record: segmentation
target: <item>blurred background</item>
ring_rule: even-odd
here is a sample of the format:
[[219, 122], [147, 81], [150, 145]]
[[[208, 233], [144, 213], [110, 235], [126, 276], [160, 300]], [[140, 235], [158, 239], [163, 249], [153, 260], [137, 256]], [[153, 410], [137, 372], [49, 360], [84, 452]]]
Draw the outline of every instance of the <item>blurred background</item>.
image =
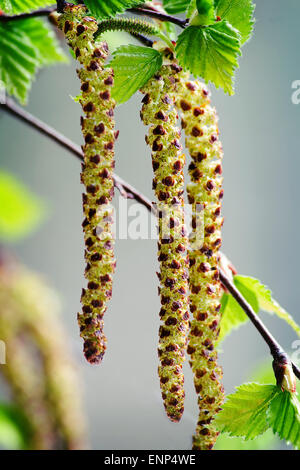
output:
[[[108, 340], [107, 353], [101, 366], [90, 366], [83, 358], [76, 317], [80, 307], [81, 288], [85, 285], [84, 272], [81, 193], [83, 189], [79, 182], [80, 164], [77, 158], [0, 110], [1, 168], [13, 173], [45, 202], [47, 217], [40, 229], [33, 235], [9, 247], [23, 264], [42, 274], [60, 295], [63, 313], [61, 317], [74, 362], [82, 380], [83, 404], [87, 417], [91, 447], [95, 449], [190, 449], [197, 416], [197, 406], [190, 369], [186, 363], [186, 398], [185, 413], [179, 425], [169, 422], [163, 410], [157, 373], [158, 310], [156, 244], [154, 240], [118, 240], [116, 244], [117, 268], [115, 275], [113, 295], [105, 319], [105, 330]], [[241, 274], [253, 275], [271, 287], [275, 297], [299, 323], [298, 274], [299, 188], [300, 105], [291, 104], [292, 82], [300, 78], [298, 54], [300, 5], [298, 1], [260, 0], [256, 8], [256, 22], [254, 38], [245, 46], [237, 75], [236, 94], [231, 98], [212, 88], [212, 101], [219, 113], [221, 138], [224, 149], [224, 200], [223, 213], [225, 217], [223, 250]], [[41, 71], [31, 91], [28, 110], [79, 144], [82, 143], [79, 122], [81, 109], [70, 97], [78, 95], [79, 85], [74, 62]], [[152, 200], [152, 171], [150, 155], [144, 139], [145, 129], [139, 118], [141, 96], [137, 95], [116, 110], [117, 128], [121, 131], [116, 147], [116, 173], [139, 189]], [[251, 325], [247, 323], [223, 342], [220, 360], [224, 369], [225, 392], [232, 392], [234, 387], [251, 378], [253, 372], [268, 356], [267, 348]], [[295, 335], [282, 321], [264, 314], [262, 318], [287, 351], [291, 350]], [[282, 444], [272, 442], [272, 446], [278, 447]], [[2, 385], [0, 395], [6, 394]]]

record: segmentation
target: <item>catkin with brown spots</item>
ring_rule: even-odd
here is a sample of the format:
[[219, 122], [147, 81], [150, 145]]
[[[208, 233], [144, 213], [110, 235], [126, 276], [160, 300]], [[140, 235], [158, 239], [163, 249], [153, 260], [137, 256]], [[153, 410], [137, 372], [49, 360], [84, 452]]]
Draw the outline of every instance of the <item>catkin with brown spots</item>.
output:
[[82, 131], [85, 143], [83, 147], [84, 161], [82, 168], [81, 180], [87, 190], [83, 195], [83, 208], [85, 218], [82, 225], [84, 230], [86, 269], [84, 274], [88, 282], [87, 288], [83, 289], [81, 298], [82, 306], [82, 313], [77, 315], [81, 334], [84, 341], [84, 353], [86, 358], [90, 363], [97, 364], [101, 362], [106, 349], [107, 340], [103, 332], [103, 317], [112, 294], [112, 278], [115, 267], [114, 246], [114, 239], [112, 231], [113, 213], [111, 202], [114, 192], [113, 172], [114, 168], [114, 144], [117, 134], [114, 129], [114, 111], [115, 103], [111, 96], [111, 88], [113, 84], [113, 70], [103, 67], [108, 54], [108, 48], [105, 42], [94, 43], [94, 34], [97, 30], [97, 21], [93, 18], [85, 16], [87, 11], [85, 6], [67, 4], [58, 22], [71, 48], [82, 67], [77, 71], [81, 82], [81, 95], [80, 100], [85, 116], [81, 120]]
[[177, 114], [174, 105], [177, 88], [178, 74], [181, 69], [167, 60], [166, 56], [173, 58], [171, 50], [163, 50], [165, 62], [160, 71], [141, 90], [144, 94], [141, 117], [145, 125], [150, 125], [146, 140], [152, 149], [152, 162], [154, 173], [153, 186], [157, 199], [157, 204], [159, 228], [158, 258], [160, 265], [160, 271], [159, 276], [161, 305], [160, 316], [162, 323], [159, 332], [159, 344], [158, 351], [160, 363], [158, 371], [160, 379], [162, 395], [167, 415], [173, 421], [180, 421], [184, 408], [184, 378], [182, 367], [185, 358], [186, 340], [188, 328], [188, 273], [187, 236], [184, 219], [184, 179], [183, 170], [185, 159], [180, 142], [180, 132], [177, 126]]
[[221, 200], [223, 196], [222, 183], [222, 167], [221, 163], [223, 155], [222, 148], [219, 138], [217, 113], [215, 109], [211, 107], [209, 92], [206, 86], [198, 81], [190, 81], [188, 74], [181, 74], [181, 88], [176, 103], [182, 117], [182, 124], [186, 137], [186, 145], [192, 159], [189, 169], [191, 181], [187, 188], [189, 202], [192, 206], [192, 231], [190, 239], [190, 250], [189, 254], [190, 262], [189, 276], [190, 292], [190, 310], [192, 317], [187, 351], [190, 356], [190, 362], [194, 375], [195, 388], [198, 395], [199, 415], [196, 432], [193, 438], [193, 449], [208, 450], [212, 449], [216, 441], [218, 434], [214, 424], [214, 418], [220, 409], [224, 396], [223, 387], [221, 383], [222, 375], [222, 369], [217, 363], [217, 354], [215, 347], [219, 332], [221, 284], [219, 278], [219, 251], [222, 243], [221, 228], [223, 221], [221, 214]]

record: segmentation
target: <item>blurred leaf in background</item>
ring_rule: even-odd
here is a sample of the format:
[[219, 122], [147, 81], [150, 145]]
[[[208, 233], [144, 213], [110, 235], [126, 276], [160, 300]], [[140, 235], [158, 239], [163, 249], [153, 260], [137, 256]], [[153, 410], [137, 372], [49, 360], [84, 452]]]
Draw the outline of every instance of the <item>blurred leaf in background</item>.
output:
[[0, 79], [4, 86], [8, 94], [15, 96], [22, 104], [26, 103], [31, 86], [34, 79], [39, 68], [59, 63], [64, 63], [68, 62], [67, 57], [62, 50], [53, 30], [43, 19], [30, 18], [24, 20], [14, 21], [0, 24]]
[[4, 403], [0, 403], [0, 448], [11, 449], [17, 449], [15, 450], [24, 449], [27, 447], [27, 435], [28, 429], [26, 421], [21, 412], [13, 405]]
[[55, 2], [48, 0], [21, 0], [23, 1], [17, 0], [0, 0], [0, 7], [4, 12], [9, 15], [16, 14], [26, 13], [36, 9], [53, 5]]
[[15, 241], [29, 235], [41, 224], [45, 217], [46, 213], [46, 209], [44, 203], [28, 189], [14, 176], [6, 171], [0, 170], [0, 241]]

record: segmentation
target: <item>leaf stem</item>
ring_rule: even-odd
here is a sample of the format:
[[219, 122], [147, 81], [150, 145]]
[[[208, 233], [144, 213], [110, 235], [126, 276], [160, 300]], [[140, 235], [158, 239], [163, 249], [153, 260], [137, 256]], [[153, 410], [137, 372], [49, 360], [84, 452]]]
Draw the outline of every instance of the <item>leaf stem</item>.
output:
[[[255, 313], [250, 305], [223, 271], [220, 269], [220, 280], [242, 308], [264, 340], [269, 347], [272, 356], [276, 365], [286, 364], [287, 362], [292, 364], [293, 372], [300, 381], [300, 370], [295, 364], [291, 362], [287, 354], [268, 330], [264, 324]], [[77, 157], [78, 159], [83, 160], [83, 154], [80, 146], [76, 144], [53, 128], [29, 113], [19, 106], [11, 99], [7, 98], [4, 104], [2, 104], [2, 109], [28, 125], [39, 131], [42, 134], [50, 138]], [[114, 177], [115, 186], [120, 192], [123, 197], [127, 197], [135, 200], [146, 207], [149, 211], [155, 213], [156, 209], [148, 198], [131, 185], [115, 174]]]

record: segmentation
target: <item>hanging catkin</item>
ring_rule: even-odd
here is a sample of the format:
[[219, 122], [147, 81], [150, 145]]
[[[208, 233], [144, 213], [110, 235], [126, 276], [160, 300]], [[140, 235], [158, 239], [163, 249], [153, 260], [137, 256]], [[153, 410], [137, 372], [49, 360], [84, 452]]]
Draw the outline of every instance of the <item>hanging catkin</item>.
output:
[[181, 112], [182, 118], [182, 124], [186, 137], [186, 145], [192, 159], [189, 169], [191, 181], [187, 188], [189, 202], [192, 206], [192, 230], [189, 256], [190, 260], [189, 278], [190, 290], [190, 309], [192, 317], [187, 350], [190, 355], [190, 362], [194, 375], [194, 381], [200, 411], [195, 435], [193, 439], [193, 449], [208, 450], [213, 448], [218, 434], [215, 428], [213, 420], [223, 402], [222, 369], [217, 363], [217, 354], [215, 347], [219, 332], [219, 317], [221, 287], [219, 277], [219, 250], [222, 242], [221, 231], [223, 220], [221, 216], [221, 200], [223, 195], [222, 184], [222, 148], [219, 138], [217, 113], [210, 105], [209, 93], [206, 87], [198, 81], [190, 81], [187, 74], [182, 74], [181, 89], [177, 99], [177, 105]]
[[158, 258], [160, 265], [160, 271], [159, 275], [161, 304], [160, 316], [162, 323], [159, 332], [159, 342], [158, 353], [160, 361], [159, 372], [162, 394], [167, 415], [174, 421], [180, 421], [184, 408], [184, 379], [182, 368], [185, 357], [186, 339], [189, 318], [188, 309], [187, 237], [184, 220], [184, 179], [183, 170], [185, 159], [180, 142], [180, 132], [177, 126], [177, 113], [174, 107], [178, 76], [180, 68], [170, 63], [166, 57], [173, 58], [172, 51], [166, 48], [163, 52], [165, 57], [165, 62], [158, 74], [153, 77], [141, 90], [144, 94], [141, 117], [145, 125], [150, 125], [149, 132], [146, 140], [152, 149], [152, 164], [154, 172], [153, 186], [157, 199], [157, 208], [159, 215], [159, 231]]
[[87, 288], [83, 290], [81, 298], [82, 306], [82, 313], [77, 315], [82, 337], [84, 341], [84, 353], [87, 360], [91, 363], [100, 363], [106, 350], [106, 338], [103, 332], [103, 317], [112, 294], [112, 276], [115, 268], [114, 247], [114, 241], [112, 232], [113, 210], [111, 203], [114, 192], [113, 174], [114, 164], [114, 143], [116, 136], [114, 129], [114, 111], [115, 103], [111, 96], [111, 87], [113, 83], [113, 71], [109, 68], [104, 68], [104, 63], [108, 53], [107, 43], [103, 42], [95, 43], [94, 34], [97, 30], [97, 23], [95, 19], [86, 16], [86, 6], [67, 4], [59, 20], [59, 25], [65, 35], [67, 40], [77, 59], [82, 66], [78, 71], [78, 75], [81, 81], [81, 96], [80, 100], [85, 116], [81, 121], [82, 130], [85, 143], [83, 147], [84, 161], [82, 168], [81, 180], [87, 190], [83, 197], [83, 207], [85, 218], [82, 225], [84, 230], [86, 267], [85, 276], [88, 282]]
[[0, 252], [0, 311], [0, 338], [5, 341], [6, 349], [6, 365], [0, 367], [0, 374], [3, 374], [12, 391], [15, 402], [21, 408], [28, 420], [32, 429], [30, 447], [42, 449], [62, 448], [70, 450], [83, 449], [87, 447], [85, 419], [83, 415], [79, 383], [78, 378], [70, 358], [70, 354], [68, 346], [58, 313], [59, 303], [56, 293], [46, 285], [42, 278], [28, 270]]
[[63, 442], [63, 448], [69, 450], [83, 449], [87, 447], [86, 436], [86, 425], [82, 409], [79, 381], [70, 357], [64, 331], [58, 313], [60, 306], [55, 292], [47, 286], [39, 276], [20, 266], [15, 269], [15, 276], [11, 279], [9, 296], [15, 300], [14, 318], [18, 317], [23, 330], [27, 332], [32, 342], [37, 348], [41, 359], [45, 393], [44, 399], [47, 405], [49, 414], [53, 417], [55, 428]]
[[29, 429], [29, 439], [26, 443], [29, 448], [33, 450], [47, 450], [55, 448], [56, 438], [54, 424], [47, 410], [47, 406], [44, 400], [44, 389], [43, 378], [39, 368], [33, 356], [32, 350], [20, 333], [22, 333], [22, 322], [18, 314], [18, 306], [12, 294], [12, 284], [15, 280], [14, 273], [9, 271], [0, 259], [0, 337], [5, 345], [5, 364], [0, 366], [0, 375], [3, 376], [11, 392], [14, 404], [20, 409], [28, 423]]

